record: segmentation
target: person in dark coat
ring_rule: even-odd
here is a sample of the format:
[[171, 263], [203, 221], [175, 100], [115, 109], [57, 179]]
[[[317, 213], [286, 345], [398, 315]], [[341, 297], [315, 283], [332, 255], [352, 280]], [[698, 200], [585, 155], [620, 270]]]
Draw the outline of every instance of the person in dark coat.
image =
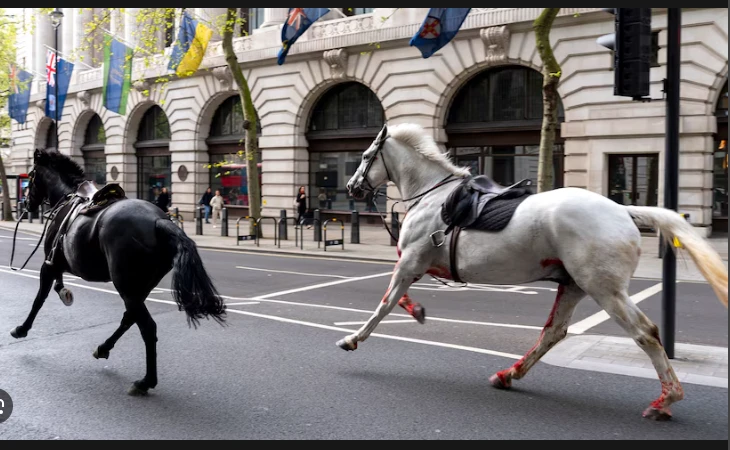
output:
[[307, 199], [305, 187], [301, 186], [298, 192], [297, 196], [295, 200], [295, 204], [297, 208], [298, 217], [297, 218], [297, 224], [301, 224], [303, 220], [307, 210]]
[[163, 187], [161, 192], [156, 201], [156, 204], [163, 212], [168, 213], [171, 202], [170, 196], [166, 187]]
[[209, 218], [210, 220], [211, 208], [210, 203], [213, 197], [212, 189], [209, 187], [203, 195], [200, 200], [200, 206], [203, 206], [205, 211], [205, 223], [208, 224], [210, 223]]

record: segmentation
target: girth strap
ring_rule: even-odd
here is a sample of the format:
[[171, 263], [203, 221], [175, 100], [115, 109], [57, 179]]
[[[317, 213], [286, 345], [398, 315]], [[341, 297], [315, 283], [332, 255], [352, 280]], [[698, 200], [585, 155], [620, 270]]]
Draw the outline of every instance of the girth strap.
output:
[[459, 226], [453, 228], [453, 231], [451, 235], [450, 246], [450, 270], [453, 281], [464, 284], [463, 280], [459, 276], [457, 267], [456, 254], [458, 238], [462, 230]]

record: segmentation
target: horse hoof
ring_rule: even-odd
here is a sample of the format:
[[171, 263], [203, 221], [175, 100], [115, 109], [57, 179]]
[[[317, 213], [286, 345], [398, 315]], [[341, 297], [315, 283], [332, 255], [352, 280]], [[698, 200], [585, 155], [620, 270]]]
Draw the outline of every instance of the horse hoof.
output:
[[337, 346], [346, 351], [353, 351], [357, 350], [358, 346], [357, 342], [350, 343], [347, 339], [343, 339], [337, 342]]
[[108, 360], [110, 356], [110, 352], [108, 351], [100, 349], [102, 348], [98, 348], [93, 352], [93, 357], [98, 360], [103, 359], [104, 359]]
[[426, 320], [426, 316], [425, 309], [422, 305], [418, 304], [416, 304], [413, 309], [412, 315], [417, 322], [422, 325], [425, 324]]
[[140, 382], [134, 382], [132, 387], [128, 390], [128, 395], [134, 397], [144, 397], [148, 395], [148, 391], [150, 390], [142, 386]]
[[647, 419], [660, 422], [664, 422], [668, 421], [672, 419], [672, 413], [665, 409], [664, 410], [655, 408], [654, 407], [650, 407], [643, 413], [643, 417]]
[[494, 374], [489, 380], [493, 387], [502, 390], [508, 390], [512, 387], [510, 382], [503, 376], [499, 374]]
[[63, 288], [58, 293], [60, 298], [62, 302], [65, 306], [72, 306], [74, 302], [74, 298], [72, 293], [69, 289]]
[[20, 327], [18, 327], [11, 331], [11, 336], [15, 339], [19, 339], [26, 338], [28, 334], [27, 331], [24, 330]]

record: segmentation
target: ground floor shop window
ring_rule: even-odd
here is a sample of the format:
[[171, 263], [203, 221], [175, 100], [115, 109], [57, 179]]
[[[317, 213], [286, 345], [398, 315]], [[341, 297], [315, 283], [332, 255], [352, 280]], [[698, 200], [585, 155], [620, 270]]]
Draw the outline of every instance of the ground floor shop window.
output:
[[107, 175], [106, 170], [106, 158], [103, 151], [99, 152], [84, 152], [84, 168], [86, 179], [93, 182], [97, 188], [103, 187], [107, 183], [106, 179]]
[[608, 155], [609, 166], [608, 175], [608, 197], [617, 203], [624, 205], [645, 206], [658, 206], [659, 166], [659, 157], [657, 153], [647, 155]]
[[[539, 160], [539, 146], [524, 146], [464, 147], [453, 148], [450, 152], [455, 163], [460, 166], [468, 167], [473, 175], [487, 175], [502, 186], [508, 186], [525, 179], [530, 179], [536, 187], [537, 183]], [[564, 184], [564, 153], [562, 145], [556, 145], [553, 158], [554, 180], [554, 188], [562, 188]]]
[[383, 213], [387, 210], [387, 200], [385, 196], [387, 188], [384, 184], [378, 191], [379, 195], [374, 200], [373, 195], [369, 195], [363, 200], [356, 200], [348, 194], [346, 186], [348, 182], [358, 169], [362, 159], [362, 151], [346, 152], [310, 152], [310, 185], [308, 191], [308, 208], [312, 210], [317, 209], [329, 211], [349, 212], [353, 211], [364, 212], [376, 212], [376, 208]]
[[[248, 187], [247, 164], [244, 152], [239, 153], [221, 154], [211, 154], [209, 167], [210, 173], [210, 186], [214, 192], [219, 189], [226, 205], [249, 207], [249, 192]], [[259, 158], [258, 164], [259, 170], [259, 182], [261, 185], [261, 163]]]
[[173, 193], [171, 187], [172, 182], [171, 163], [171, 156], [140, 156], [138, 159], [138, 197], [154, 203], [165, 186], [172, 197]]
[[727, 135], [726, 138], [717, 143], [717, 149], [714, 155], [713, 184], [713, 218], [718, 219], [723, 219], [727, 220], [728, 216], [728, 162]]

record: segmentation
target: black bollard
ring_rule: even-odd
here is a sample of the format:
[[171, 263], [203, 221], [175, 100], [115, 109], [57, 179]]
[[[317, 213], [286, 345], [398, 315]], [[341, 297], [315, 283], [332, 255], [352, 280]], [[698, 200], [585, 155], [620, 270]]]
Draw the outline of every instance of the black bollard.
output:
[[322, 240], [321, 213], [319, 209], [316, 209], [313, 214], [314, 220], [314, 242], [321, 242]]
[[287, 214], [287, 210], [283, 209], [280, 210], [279, 233], [279, 240], [288, 240], [288, 229]]
[[391, 246], [398, 246], [399, 230], [400, 225], [399, 220], [399, 212], [392, 212], [391, 219], [391, 231], [393, 236], [391, 236]]
[[227, 208], [223, 208], [221, 212], [221, 236], [224, 237], [228, 237], [229, 235], [228, 224], [228, 210]]
[[202, 207], [198, 207], [195, 211], [196, 211], [195, 215], [196, 225], [196, 235], [203, 235], [203, 209]]
[[352, 211], [351, 222], [351, 244], [360, 244], [360, 233], [359, 212], [357, 211]]

